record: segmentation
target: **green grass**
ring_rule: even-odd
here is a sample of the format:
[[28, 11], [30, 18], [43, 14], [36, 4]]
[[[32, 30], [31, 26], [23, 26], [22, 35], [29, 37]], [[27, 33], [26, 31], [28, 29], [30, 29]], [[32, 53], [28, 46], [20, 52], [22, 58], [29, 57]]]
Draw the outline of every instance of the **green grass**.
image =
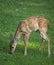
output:
[[[54, 0], [0, 0], [0, 65], [54, 65]], [[40, 38], [38, 33], [36, 32], [32, 32], [29, 39], [28, 44], [28, 53], [26, 57], [24, 57], [23, 52], [24, 48], [23, 39], [20, 40], [18, 45], [17, 46], [15, 53], [13, 55], [9, 54], [9, 36], [11, 32], [14, 36], [14, 34], [15, 32], [19, 22], [21, 21], [19, 20], [22, 20], [30, 16], [35, 16], [40, 15], [46, 17], [49, 21], [49, 25], [48, 34], [50, 38], [51, 42], [51, 55], [52, 56], [48, 57], [47, 52], [47, 45], [46, 41], [41, 51], [38, 51], [38, 48], [40, 44], [41, 38]]]

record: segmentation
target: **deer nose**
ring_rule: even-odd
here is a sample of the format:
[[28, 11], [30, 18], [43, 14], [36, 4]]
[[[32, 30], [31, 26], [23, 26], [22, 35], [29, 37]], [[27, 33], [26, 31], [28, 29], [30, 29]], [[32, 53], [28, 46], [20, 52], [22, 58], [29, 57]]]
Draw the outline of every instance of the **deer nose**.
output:
[[8, 53], [13, 54], [14, 52], [14, 47], [11, 47], [10, 52]]
[[12, 49], [14, 48], [13, 46]]

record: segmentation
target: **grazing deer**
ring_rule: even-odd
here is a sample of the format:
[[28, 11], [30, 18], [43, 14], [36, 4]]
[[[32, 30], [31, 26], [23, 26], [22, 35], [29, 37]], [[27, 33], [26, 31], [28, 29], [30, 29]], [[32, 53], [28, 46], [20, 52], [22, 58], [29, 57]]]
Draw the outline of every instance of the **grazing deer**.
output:
[[37, 31], [37, 29], [40, 33], [41, 38], [42, 36], [42, 41], [39, 48], [40, 51], [43, 45], [44, 40], [46, 40], [48, 43], [48, 54], [50, 57], [50, 41], [46, 33], [47, 31], [48, 24], [48, 20], [41, 16], [34, 16], [30, 17], [24, 20], [22, 20], [17, 28], [16, 32], [15, 33], [15, 34], [13, 39], [11, 34], [10, 37], [10, 41], [11, 39], [10, 44], [10, 52], [13, 53], [14, 53], [17, 43], [17, 42], [23, 34], [24, 40], [24, 54], [26, 57], [27, 53], [27, 44], [29, 37], [30, 33], [33, 31]]

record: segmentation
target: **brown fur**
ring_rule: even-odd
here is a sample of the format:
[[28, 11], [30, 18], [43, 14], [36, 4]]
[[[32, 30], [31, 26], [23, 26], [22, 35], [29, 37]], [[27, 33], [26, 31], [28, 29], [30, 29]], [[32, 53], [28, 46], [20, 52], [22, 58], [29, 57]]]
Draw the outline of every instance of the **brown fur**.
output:
[[[42, 48], [43, 42], [45, 39], [48, 43], [48, 54], [50, 57], [50, 41], [46, 33], [47, 31], [48, 24], [48, 20], [45, 18], [41, 16], [34, 16], [30, 17], [24, 20], [22, 20], [17, 28], [17, 29], [15, 33], [14, 38], [17, 37], [20, 39], [21, 36], [24, 35], [24, 45], [25, 43], [24, 55], [28, 54], [27, 53], [27, 42], [29, 38], [30, 33], [33, 31], [39, 30], [40, 34], [42, 38], [42, 41], [40, 45], [39, 50]], [[11, 48], [13, 44], [15, 44], [14, 41], [12, 44], [11, 42]], [[14, 39], [13, 38], [13, 40], [14, 40]], [[11, 49], [10, 50], [11, 52]], [[15, 45], [14, 45], [14, 46], [15, 46]]]

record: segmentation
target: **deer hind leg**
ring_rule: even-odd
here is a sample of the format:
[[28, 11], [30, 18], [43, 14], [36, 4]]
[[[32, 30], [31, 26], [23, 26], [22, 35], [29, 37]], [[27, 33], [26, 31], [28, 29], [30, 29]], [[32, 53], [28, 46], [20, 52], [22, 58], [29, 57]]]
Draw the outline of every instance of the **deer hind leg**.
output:
[[29, 32], [27, 35], [27, 32], [24, 36], [24, 56], [28, 55], [27, 54], [27, 44], [29, 37]]
[[40, 34], [41, 32], [41, 36], [43, 39], [42, 44], [41, 42], [40, 48], [43, 47], [41, 45], [43, 45], [43, 41], [46, 40], [48, 43], [48, 56], [50, 56], [50, 40], [48, 36], [49, 35], [47, 35], [45, 30], [41, 30]]
[[45, 40], [42, 38], [41, 41], [41, 43], [39, 47], [39, 50], [41, 50]]

